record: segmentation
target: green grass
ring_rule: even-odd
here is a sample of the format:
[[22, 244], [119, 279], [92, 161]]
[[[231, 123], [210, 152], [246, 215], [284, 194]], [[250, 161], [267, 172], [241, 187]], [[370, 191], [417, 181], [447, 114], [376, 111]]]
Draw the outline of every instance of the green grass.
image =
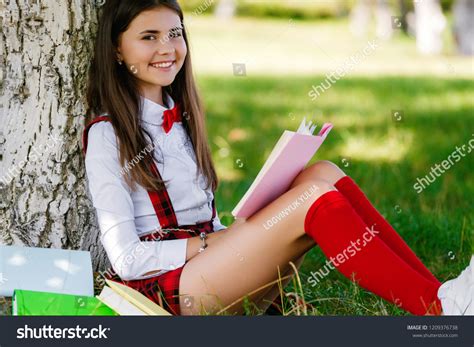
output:
[[[470, 153], [418, 195], [413, 188], [416, 179], [429, 173], [431, 166], [442, 161], [459, 146], [474, 138], [474, 84], [472, 80], [413, 77], [346, 78], [339, 81], [313, 102], [308, 96], [308, 90], [322, 80], [323, 76], [299, 77], [252, 77], [200, 76], [199, 81], [206, 104], [211, 145], [221, 183], [216, 196], [222, 222], [228, 226], [233, 222], [230, 212], [251, 184], [284, 129], [295, 130], [303, 116], [314, 118], [319, 125], [326, 121], [334, 123], [333, 131], [311, 162], [323, 159], [334, 161], [361, 186], [371, 200], [432, 272], [442, 281], [456, 276], [467, 265], [473, 250], [473, 230], [474, 162]], [[320, 248], [316, 247], [307, 254], [300, 272], [305, 299], [315, 307], [310, 314], [340, 315], [406, 314], [404, 311], [359, 288], [335, 271], [313, 288], [306, 281], [309, 273], [320, 269], [326, 260]], [[391, 110], [402, 110], [405, 114], [402, 122], [394, 121]], [[295, 287], [290, 285], [287, 291], [293, 291]]]

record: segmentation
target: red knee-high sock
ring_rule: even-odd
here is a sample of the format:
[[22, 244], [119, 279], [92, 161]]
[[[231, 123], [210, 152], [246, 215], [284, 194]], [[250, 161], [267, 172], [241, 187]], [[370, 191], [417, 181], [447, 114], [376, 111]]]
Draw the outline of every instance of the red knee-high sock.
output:
[[337, 270], [350, 279], [355, 281], [364, 288], [401, 307], [415, 315], [434, 314], [441, 314], [441, 304], [437, 296], [439, 285], [427, 279], [415, 270], [393, 251], [380, 237], [376, 228], [369, 228], [353, 208], [348, 200], [338, 190], [325, 193], [316, 200], [309, 209], [305, 218], [305, 232], [313, 238]]
[[407, 263], [422, 275], [435, 283], [440, 284], [439, 280], [433, 275], [394, 229], [370, 202], [364, 193], [360, 188], [349, 176], [345, 176], [337, 181], [335, 186], [347, 199], [362, 219], [369, 227], [375, 224], [375, 229], [380, 231], [379, 237], [398, 255]]

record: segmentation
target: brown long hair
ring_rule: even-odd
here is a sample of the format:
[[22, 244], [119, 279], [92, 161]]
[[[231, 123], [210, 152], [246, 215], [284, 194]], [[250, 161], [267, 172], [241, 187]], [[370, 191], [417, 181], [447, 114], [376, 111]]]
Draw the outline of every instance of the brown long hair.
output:
[[[124, 175], [127, 183], [133, 188], [135, 182], [149, 190], [161, 190], [164, 186], [163, 181], [154, 175], [151, 168], [153, 157], [153, 151], [142, 151], [150, 145], [151, 136], [142, 128], [139, 114], [141, 110], [140, 94], [136, 77], [128, 69], [125, 64], [118, 65], [116, 53], [120, 34], [126, 31], [132, 20], [142, 12], [161, 6], [165, 6], [173, 10], [179, 15], [183, 28], [183, 37], [189, 48], [186, 30], [183, 23], [183, 13], [176, 0], [108, 0], [102, 9], [95, 44], [94, 56], [89, 71], [87, 93], [88, 108], [85, 123], [87, 124], [100, 114], [107, 113], [110, 117], [119, 145], [119, 159], [122, 167], [127, 163], [132, 161], [140, 152], [146, 152], [143, 159], [131, 167], [130, 174]], [[168, 93], [180, 106], [181, 112], [187, 116], [182, 117], [183, 125], [192, 142], [196, 156], [198, 169], [207, 180], [207, 189], [211, 184], [213, 192], [217, 189], [218, 181], [207, 138], [204, 109], [196, 85], [193, 74], [190, 53], [188, 49], [183, 66], [170, 86], [163, 87], [163, 96]]]

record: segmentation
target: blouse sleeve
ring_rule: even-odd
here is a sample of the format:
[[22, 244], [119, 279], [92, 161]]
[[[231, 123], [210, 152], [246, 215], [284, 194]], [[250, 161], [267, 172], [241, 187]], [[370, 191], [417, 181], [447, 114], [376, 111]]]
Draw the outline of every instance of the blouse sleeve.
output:
[[[108, 122], [100, 122], [91, 126], [88, 137], [88, 145], [85, 163], [89, 186], [93, 204], [96, 210], [100, 231], [100, 238], [114, 271], [124, 280], [135, 280], [153, 277], [183, 266], [186, 260], [187, 239], [156, 241], [141, 241], [136, 231], [133, 202], [131, 196], [131, 191], [122, 174], [122, 168], [119, 163], [117, 142], [112, 124]], [[146, 272], [161, 270], [157, 273], [144, 276]]]
[[227, 228], [228, 227], [222, 224], [218, 215], [218, 212], [216, 207], [216, 215], [213, 221], [213, 228], [215, 232], [222, 230]]

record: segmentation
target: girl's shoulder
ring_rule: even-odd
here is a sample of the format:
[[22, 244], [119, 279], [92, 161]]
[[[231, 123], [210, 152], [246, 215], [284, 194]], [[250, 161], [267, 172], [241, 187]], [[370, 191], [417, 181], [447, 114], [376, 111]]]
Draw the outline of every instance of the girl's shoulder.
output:
[[[100, 196], [106, 193], [108, 194], [124, 192], [131, 195], [132, 191], [123, 178], [127, 173], [120, 164], [118, 147], [114, 129], [112, 123], [107, 121], [102, 121], [91, 124], [87, 129], [87, 139], [85, 158], [85, 167], [92, 196], [97, 208], [97, 201], [101, 201]], [[118, 186], [119, 191], [115, 190]]]
[[83, 151], [87, 161], [88, 158], [95, 157], [107, 157], [117, 161], [118, 157], [118, 142], [117, 137], [115, 134], [115, 130], [111, 122], [105, 121], [98, 121], [88, 125], [84, 130], [83, 139]]
[[94, 151], [95, 153], [99, 152], [103, 152], [112, 149], [115, 151], [117, 148], [117, 140], [114, 128], [111, 122], [106, 120], [100, 120], [96, 119], [89, 123], [84, 130], [83, 141], [83, 146], [84, 152]]

